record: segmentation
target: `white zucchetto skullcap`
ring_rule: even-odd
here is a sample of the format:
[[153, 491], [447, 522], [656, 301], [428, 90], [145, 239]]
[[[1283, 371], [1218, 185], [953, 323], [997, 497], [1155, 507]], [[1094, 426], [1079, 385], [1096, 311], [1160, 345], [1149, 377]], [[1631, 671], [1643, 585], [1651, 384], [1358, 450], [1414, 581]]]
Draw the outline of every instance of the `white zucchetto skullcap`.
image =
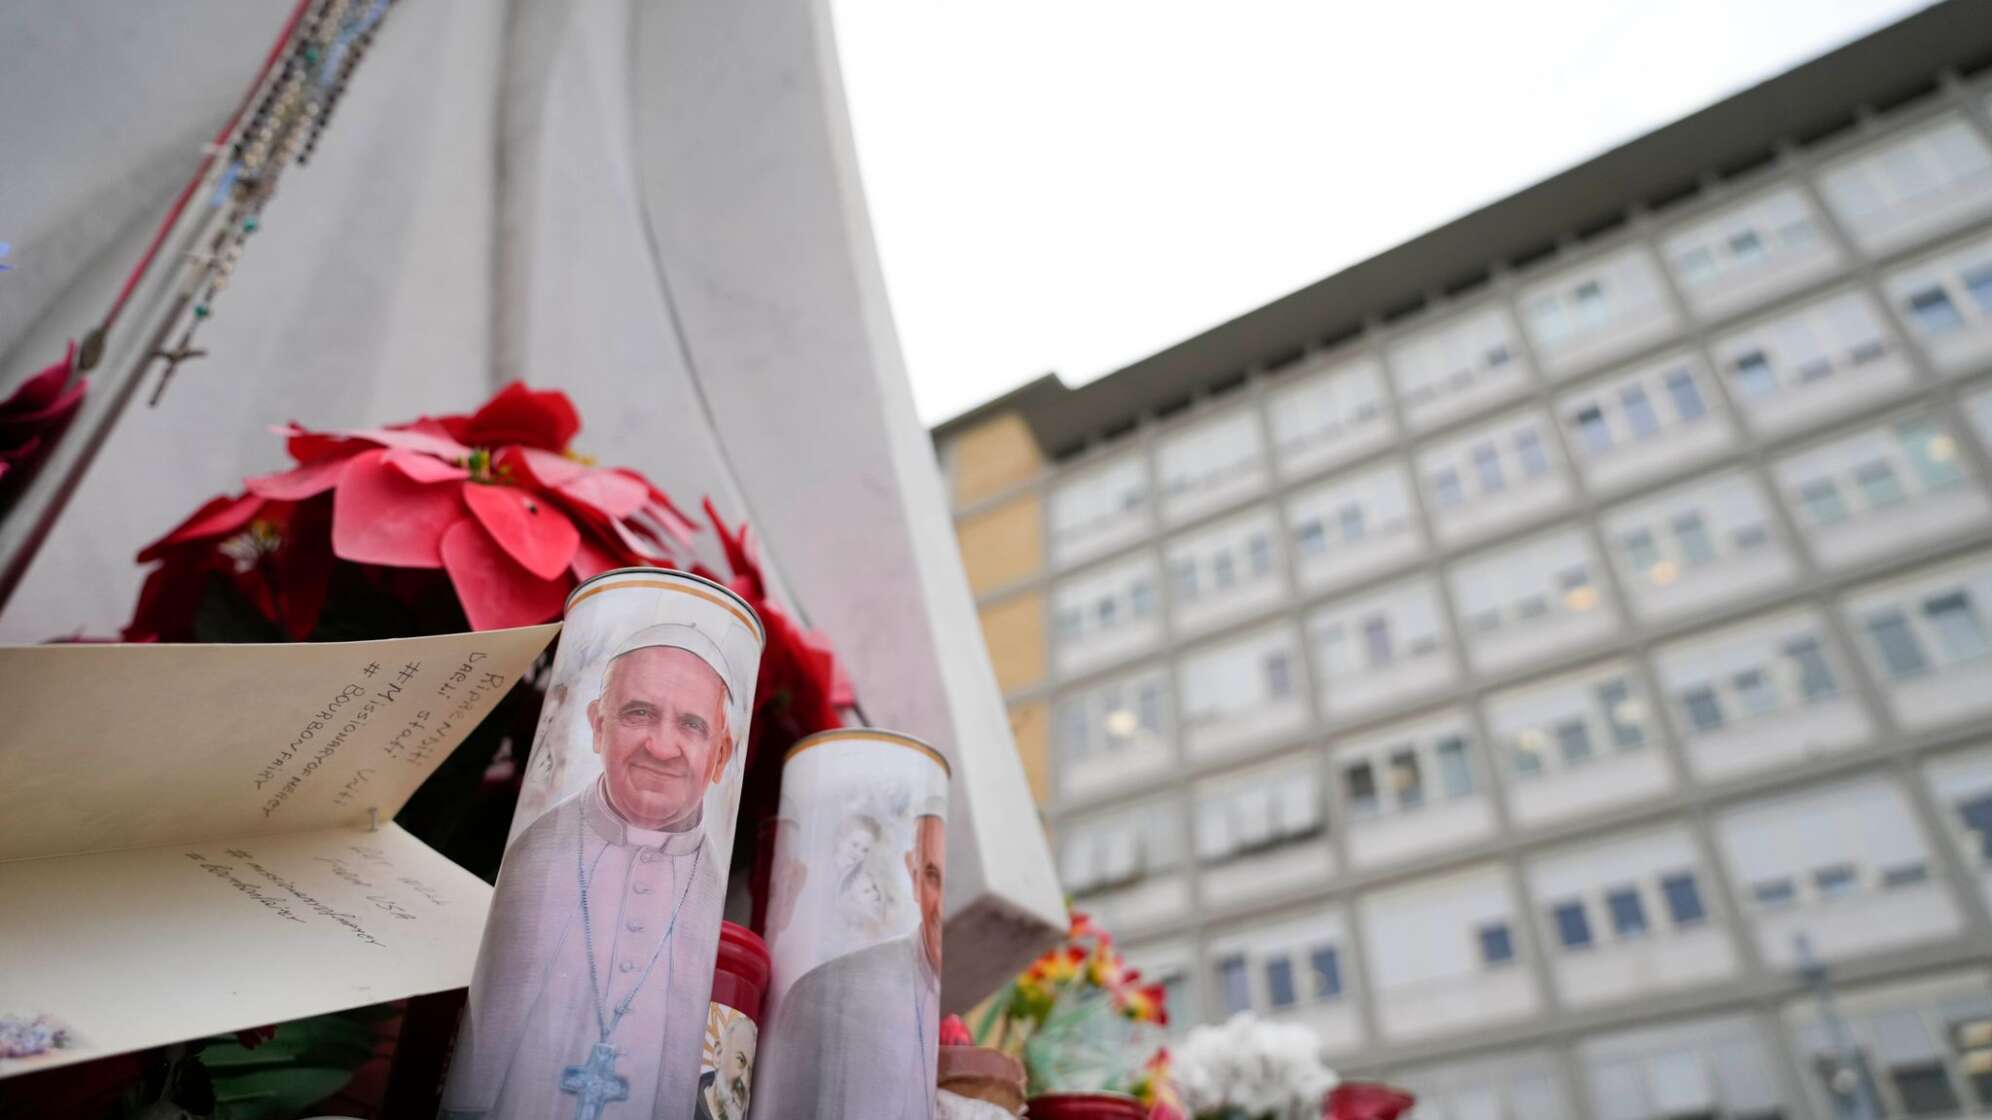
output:
[[720, 679], [730, 701], [736, 696], [730, 666], [718, 643], [695, 626], [683, 623], [664, 623], [642, 628], [622, 643], [610, 657], [607, 667], [626, 655], [647, 648], [675, 648], [692, 654], [707, 664]]
[[915, 816], [917, 818], [930, 816], [939, 818], [946, 821], [948, 813], [948, 797], [944, 794], [932, 794], [923, 799]]

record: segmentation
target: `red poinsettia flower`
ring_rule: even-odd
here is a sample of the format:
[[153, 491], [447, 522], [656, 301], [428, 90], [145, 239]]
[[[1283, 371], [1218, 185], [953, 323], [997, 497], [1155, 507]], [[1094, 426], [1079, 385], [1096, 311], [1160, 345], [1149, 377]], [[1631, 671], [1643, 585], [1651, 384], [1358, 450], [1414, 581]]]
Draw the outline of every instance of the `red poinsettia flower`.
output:
[[62, 360], [36, 373], [0, 404], [0, 493], [16, 490], [41, 462], [80, 407], [87, 385], [86, 379], [70, 380], [77, 346], [71, 341]]
[[1323, 1120], [1394, 1120], [1415, 1105], [1415, 1097], [1411, 1094], [1377, 1082], [1343, 1082], [1329, 1093], [1324, 1103]]
[[362, 566], [411, 601], [433, 590], [432, 572], [445, 577], [472, 628], [482, 630], [537, 623], [557, 618], [568, 593], [579, 580], [619, 566], [673, 565], [695, 529], [663, 493], [632, 471], [594, 466], [568, 450], [580, 422], [566, 395], [512, 383], [473, 414], [420, 419], [400, 426], [321, 432], [294, 425], [278, 428], [297, 467], [247, 480], [243, 496], [216, 499], [139, 555], [141, 562], [164, 561], [149, 582], [127, 639], [182, 635], [203, 582], [212, 571], [228, 575], [265, 616], [299, 639], [315, 627], [334, 558]]

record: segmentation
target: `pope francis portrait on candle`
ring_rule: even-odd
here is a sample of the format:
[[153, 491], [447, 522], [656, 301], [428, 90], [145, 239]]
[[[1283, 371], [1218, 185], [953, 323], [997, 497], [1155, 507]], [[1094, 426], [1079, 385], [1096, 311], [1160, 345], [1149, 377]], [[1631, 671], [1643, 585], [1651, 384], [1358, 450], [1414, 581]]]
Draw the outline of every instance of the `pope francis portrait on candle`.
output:
[[810, 1117], [820, 1120], [931, 1120], [935, 1104], [938, 1011], [942, 950], [946, 825], [944, 800], [937, 799], [914, 817], [912, 849], [899, 858], [919, 914], [919, 924], [909, 933], [830, 960], [804, 974], [776, 1001], [754, 1092], [755, 1116], [765, 1113], [776, 1120]]
[[497, 884], [443, 1101], [444, 1117], [604, 1120], [689, 1117], [693, 1109], [720, 923], [726, 852], [710, 851], [701, 822], [705, 792], [722, 779], [735, 748], [730, 669], [720, 646], [694, 625], [669, 623], [643, 628], [619, 646], [608, 661], [586, 719], [603, 769], [600, 778], [526, 828], [508, 850]]

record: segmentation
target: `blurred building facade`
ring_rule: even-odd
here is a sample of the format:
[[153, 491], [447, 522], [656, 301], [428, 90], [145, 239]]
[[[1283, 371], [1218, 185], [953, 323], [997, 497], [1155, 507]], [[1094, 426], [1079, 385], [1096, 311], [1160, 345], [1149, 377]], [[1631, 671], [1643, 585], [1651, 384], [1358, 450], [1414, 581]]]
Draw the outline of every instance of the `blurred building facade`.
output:
[[[1846, 1115], [1860, 1077], [1889, 1116], [1992, 1115], [1992, 102], [1992, 19], [1964, 0], [1936, 7], [1079, 390], [1047, 376], [935, 430], [982, 627], [1068, 891], [1120, 935], [1136, 965], [1169, 979], [1178, 1022], [1217, 1021], [1243, 1009], [1311, 1024], [1339, 1069], [1401, 1080], [1421, 1092], [1420, 1118], [1763, 1118]], [[1836, 991], [1833, 1016], [1800, 971], [1821, 962]]]

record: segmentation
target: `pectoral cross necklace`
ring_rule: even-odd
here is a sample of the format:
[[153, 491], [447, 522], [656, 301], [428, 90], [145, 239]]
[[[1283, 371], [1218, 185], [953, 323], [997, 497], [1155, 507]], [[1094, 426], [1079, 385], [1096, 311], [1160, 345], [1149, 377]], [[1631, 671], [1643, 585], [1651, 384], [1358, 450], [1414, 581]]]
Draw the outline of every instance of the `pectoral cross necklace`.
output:
[[[605, 1105], [629, 1098], [629, 1079], [614, 1072], [617, 1049], [609, 1040], [650, 975], [652, 969], [674, 939], [676, 923], [694, 881], [703, 850], [702, 841], [695, 850], [691, 869], [662, 939], [628, 995], [611, 1010], [605, 1010], [597, 977], [589, 901], [590, 882], [585, 863], [585, 829], [577, 831], [577, 876], [593, 1010], [597, 1020], [599, 1036], [585, 1064], [566, 1067], [561, 1075], [560, 1090], [577, 1096], [576, 1120], [599, 1120]], [[667, 965], [666, 987], [668, 992], [672, 966]]]

